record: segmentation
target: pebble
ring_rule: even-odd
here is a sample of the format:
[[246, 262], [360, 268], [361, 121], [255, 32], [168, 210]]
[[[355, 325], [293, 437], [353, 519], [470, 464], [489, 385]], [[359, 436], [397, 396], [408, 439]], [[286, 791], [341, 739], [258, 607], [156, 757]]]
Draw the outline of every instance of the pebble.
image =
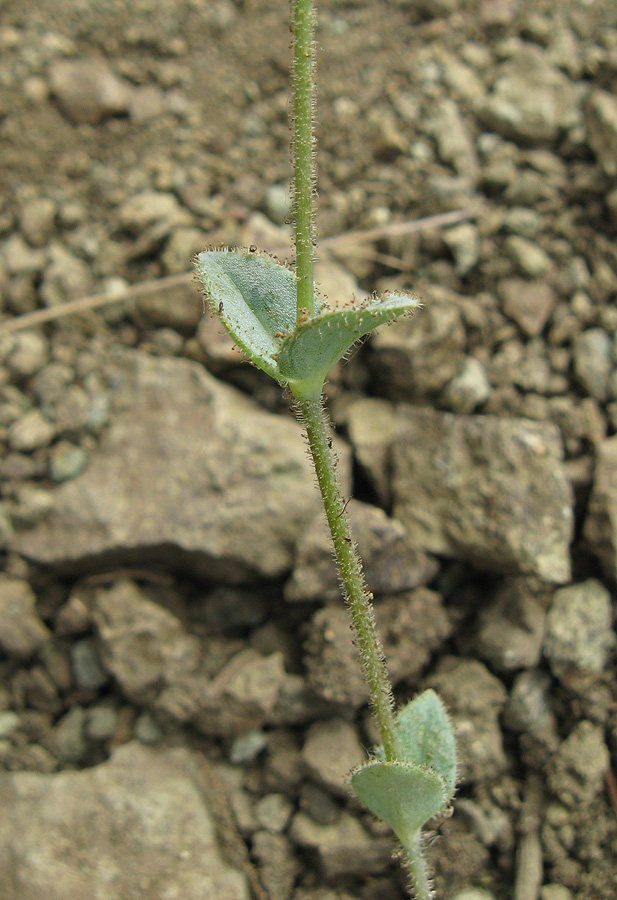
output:
[[105, 61], [98, 59], [82, 59], [80, 60], [63, 60], [52, 63], [49, 72], [49, 80], [51, 91], [63, 112], [69, 120], [76, 124], [83, 123], [96, 124], [111, 116], [129, 113], [133, 90], [130, 84], [118, 78], [111, 70]]
[[552, 268], [552, 262], [550, 258], [538, 245], [527, 239], [516, 235], [511, 235], [504, 241], [504, 251], [513, 261], [521, 274], [531, 278], [541, 278], [550, 272]]
[[468, 415], [487, 400], [490, 394], [491, 388], [486, 370], [482, 363], [473, 357], [469, 356], [465, 358], [460, 372], [445, 388], [441, 398], [441, 404], [446, 408], [459, 415]]
[[556, 744], [557, 740], [556, 719], [550, 704], [551, 677], [548, 673], [540, 669], [530, 669], [517, 675], [513, 682], [508, 701], [504, 710], [503, 722], [506, 727], [516, 733], [528, 733]]
[[262, 729], [250, 729], [250, 730], [236, 737], [233, 741], [230, 749], [229, 756], [230, 761], [235, 765], [240, 765], [249, 763], [256, 759], [259, 755], [268, 745], [268, 736]]
[[43, 281], [39, 290], [40, 296], [46, 306], [51, 307], [57, 306], [69, 300], [80, 299], [86, 296], [91, 292], [92, 284], [91, 270], [85, 262], [59, 243], [55, 243], [49, 246], [48, 254], [49, 262], [44, 272]]
[[526, 579], [508, 579], [496, 593], [491, 602], [482, 609], [475, 625], [473, 644], [478, 656], [487, 662], [490, 667], [499, 672], [509, 672], [538, 665], [541, 658], [545, 619], [545, 611], [542, 604], [536, 597]]
[[611, 373], [613, 362], [612, 358], [613, 352], [612, 342], [608, 334], [603, 329], [593, 328], [581, 333], [574, 342], [574, 371], [579, 382], [588, 395], [601, 402], [607, 400], [609, 378]]
[[145, 711], [138, 716], [135, 722], [134, 729], [134, 735], [142, 744], [151, 745], [158, 743], [163, 738], [163, 731], [154, 717], [149, 712]]
[[574, 900], [574, 896], [568, 888], [559, 884], [551, 883], [540, 888], [540, 900]]
[[0, 739], [4, 739], [11, 736], [14, 732], [18, 730], [21, 724], [20, 717], [15, 712], [8, 710], [0, 711]]
[[550, 761], [548, 775], [548, 786], [564, 805], [571, 808], [589, 805], [599, 794], [603, 787], [605, 774], [610, 767], [610, 755], [604, 740], [604, 728], [584, 720], [577, 724], [573, 731], [560, 746], [558, 752]]
[[257, 821], [265, 830], [271, 833], [282, 833], [286, 828], [294, 811], [294, 806], [285, 795], [278, 793], [264, 795], [254, 806], [254, 814]]
[[561, 588], [555, 592], [546, 620], [546, 628], [543, 649], [552, 671], [559, 680], [569, 681], [571, 674], [600, 674], [606, 665], [609, 653], [615, 645], [616, 640], [612, 627], [612, 608], [610, 592], [596, 579], [590, 579], [585, 582]]
[[70, 765], [79, 762], [84, 756], [87, 750], [87, 743], [85, 736], [88, 716], [88, 712], [80, 706], [75, 706], [69, 710], [54, 728], [53, 736], [55, 753], [62, 763]]
[[302, 758], [311, 777], [337, 795], [344, 796], [348, 794], [348, 776], [351, 770], [362, 762], [366, 756], [358, 737], [355, 727], [350, 723], [342, 719], [332, 719], [324, 722], [319, 721], [310, 725], [302, 752]]
[[269, 219], [274, 223], [278, 225], [282, 225], [286, 223], [290, 210], [290, 198], [288, 185], [278, 184], [267, 187], [264, 197], [264, 210]]
[[8, 432], [8, 443], [11, 450], [21, 452], [30, 452], [48, 446], [55, 434], [55, 426], [37, 409], [29, 411], [10, 426]]
[[6, 366], [13, 375], [19, 378], [29, 378], [43, 368], [47, 362], [48, 354], [48, 345], [46, 339], [41, 334], [31, 331], [21, 331], [14, 336], [14, 345], [6, 360]]
[[57, 483], [69, 480], [75, 477], [83, 470], [87, 463], [88, 459], [88, 454], [83, 448], [72, 443], [66, 440], [62, 440], [53, 447], [50, 453], [49, 464], [50, 475], [53, 481]]
[[88, 709], [85, 724], [85, 732], [88, 738], [94, 741], [109, 741], [114, 735], [118, 720], [118, 712], [116, 708], [106, 703], [101, 703], [93, 706]]
[[480, 237], [477, 227], [469, 223], [465, 223], [444, 231], [443, 240], [452, 253], [455, 263], [455, 272], [462, 277], [466, 276], [478, 264], [480, 253]]
[[516, 323], [526, 337], [535, 337], [541, 334], [557, 302], [557, 298], [553, 289], [548, 282], [537, 280], [530, 281], [522, 278], [509, 278], [498, 281], [497, 291], [501, 301], [504, 313]]
[[586, 121], [589, 133], [589, 142], [606, 174], [611, 177], [617, 176], [617, 99], [611, 92], [600, 90], [591, 90], [585, 106]]
[[23, 204], [18, 213], [18, 219], [21, 232], [29, 243], [35, 247], [43, 247], [50, 239], [54, 231], [55, 226], [56, 204], [51, 198], [35, 198]]
[[71, 647], [70, 655], [73, 674], [77, 687], [82, 689], [98, 691], [109, 681], [109, 676], [106, 670], [102, 666], [97, 648], [96, 641], [89, 637], [78, 641]]
[[31, 658], [50, 637], [49, 631], [37, 614], [35, 596], [27, 582], [0, 574], [0, 646], [7, 655], [23, 659]]
[[3, 261], [10, 275], [16, 276], [37, 275], [43, 270], [46, 260], [46, 254], [44, 250], [31, 248], [20, 235], [14, 234], [0, 245], [0, 257]]

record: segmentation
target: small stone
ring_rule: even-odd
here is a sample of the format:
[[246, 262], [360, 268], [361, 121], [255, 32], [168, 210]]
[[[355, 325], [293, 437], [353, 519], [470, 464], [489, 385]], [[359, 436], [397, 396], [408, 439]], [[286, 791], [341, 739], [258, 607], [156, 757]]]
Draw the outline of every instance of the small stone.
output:
[[611, 595], [598, 580], [590, 579], [583, 583], [570, 585], [555, 592], [547, 617], [544, 644], [544, 653], [555, 676], [568, 683], [572, 675], [601, 674], [606, 664], [609, 652], [615, 647], [616, 639], [612, 627], [612, 614]]
[[16, 486], [14, 493], [14, 498], [11, 503], [10, 510], [12, 521], [15, 526], [21, 528], [32, 528], [48, 516], [53, 506], [53, 497], [50, 491], [39, 487], [35, 484], [27, 482]]
[[465, 223], [446, 230], [443, 235], [444, 241], [452, 253], [455, 261], [455, 271], [461, 277], [465, 277], [477, 265], [480, 254], [480, 238], [477, 226]]
[[42, 247], [48, 242], [54, 231], [55, 224], [56, 206], [55, 202], [49, 198], [36, 198], [24, 204], [19, 211], [19, 224], [22, 233], [30, 244], [36, 247]]
[[286, 223], [290, 208], [290, 202], [289, 189], [287, 185], [276, 184], [267, 188], [264, 197], [264, 209], [266, 214], [271, 221], [278, 225], [282, 225]]
[[6, 367], [19, 378], [29, 378], [43, 368], [47, 362], [48, 354], [48, 345], [45, 337], [36, 332], [22, 331], [15, 335], [13, 348], [6, 359]]
[[316, 852], [319, 863], [325, 878], [329, 881], [349, 875], [357, 877], [363, 874], [372, 874], [383, 871], [389, 867], [392, 850], [392, 840], [388, 838], [378, 838], [370, 837], [358, 820], [345, 810], [334, 825], [320, 825], [303, 813], [296, 814], [293, 819], [290, 834], [293, 841], [302, 849]]
[[540, 888], [540, 900], [574, 900], [574, 896], [568, 888], [559, 884], [548, 884]]
[[320, 824], [329, 825], [334, 824], [338, 819], [340, 815], [340, 806], [326, 790], [311, 782], [305, 781], [302, 785], [300, 791], [300, 807], [305, 812], [316, 822]]
[[534, 238], [543, 228], [543, 216], [535, 210], [524, 207], [512, 207], [506, 212], [503, 223], [504, 229], [512, 233], [528, 239]]
[[268, 735], [261, 729], [250, 729], [250, 730], [234, 738], [230, 749], [229, 758], [232, 764], [239, 765], [249, 763], [256, 759], [268, 745]]
[[53, 481], [58, 483], [76, 477], [84, 468], [88, 460], [88, 453], [82, 448], [75, 445], [69, 441], [61, 441], [53, 447], [50, 453], [49, 464], [50, 475]]
[[550, 705], [550, 699], [551, 679], [548, 673], [539, 669], [531, 669], [517, 675], [513, 683], [503, 719], [507, 728], [519, 734], [527, 732], [556, 747], [557, 740], [556, 717]]
[[557, 298], [553, 289], [546, 281], [530, 281], [518, 278], [509, 278], [498, 282], [497, 290], [503, 306], [503, 311], [507, 316], [515, 321], [527, 337], [536, 337], [542, 332], [557, 302]]
[[40, 290], [40, 296], [47, 307], [59, 306], [69, 300], [80, 299], [86, 296], [91, 292], [92, 284], [92, 275], [89, 266], [81, 259], [72, 253], [59, 243], [53, 243], [48, 250], [49, 262], [45, 270]]
[[604, 90], [591, 90], [585, 106], [585, 112], [589, 136], [589, 142], [606, 174], [613, 177], [617, 174], [617, 100], [614, 94]]
[[70, 650], [72, 670], [77, 687], [82, 689], [98, 691], [109, 681], [109, 675], [102, 665], [94, 638], [86, 638], [75, 643]]
[[46, 419], [38, 408], [28, 412], [10, 426], [8, 433], [8, 443], [10, 448], [15, 451], [30, 452], [48, 446], [55, 434], [55, 426]]
[[261, 826], [267, 831], [274, 834], [279, 834], [285, 830], [294, 810], [294, 806], [285, 795], [278, 793], [264, 795], [255, 805], [254, 810], [255, 818]]
[[525, 579], [513, 579], [505, 582], [497, 592], [488, 606], [482, 609], [475, 627], [473, 641], [479, 657], [486, 661], [491, 667], [500, 672], [507, 672], [535, 666], [540, 662], [544, 634], [545, 610]]
[[205, 232], [199, 228], [186, 227], [174, 229], [169, 238], [161, 257], [166, 274], [175, 274], [186, 272], [189, 265], [194, 256], [203, 251], [208, 243], [208, 238]]
[[486, 370], [480, 361], [470, 356], [465, 359], [460, 372], [445, 388], [441, 398], [441, 404], [448, 409], [459, 415], [466, 415], [471, 413], [485, 402], [490, 395], [491, 387]]
[[134, 731], [134, 735], [137, 740], [146, 745], [153, 745], [159, 742], [163, 736], [163, 731], [154, 717], [149, 712], [144, 712], [135, 720]]
[[593, 488], [584, 525], [584, 536], [599, 559], [607, 577], [614, 581], [617, 577], [617, 435], [601, 441], [598, 447]]
[[46, 260], [46, 253], [42, 250], [30, 248], [20, 235], [14, 234], [0, 245], [0, 254], [10, 275], [19, 276], [37, 275], [43, 270]]
[[315, 722], [309, 729], [302, 752], [302, 757], [311, 777], [337, 795], [345, 797], [348, 793], [348, 778], [350, 771], [366, 759], [366, 754], [361, 745], [355, 727], [350, 723], [341, 719], [333, 719], [325, 722]]
[[36, 598], [27, 582], [10, 578], [0, 573], [0, 646], [7, 655], [25, 659], [31, 658], [49, 638], [50, 633], [36, 612]]
[[111, 740], [115, 733], [118, 722], [118, 710], [114, 707], [108, 704], [98, 704], [88, 708], [85, 726], [85, 733], [90, 740], [101, 742]]
[[158, 191], [144, 191], [134, 195], [124, 202], [118, 212], [119, 225], [124, 229], [135, 235], [139, 235], [143, 230], [155, 223], [163, 221], [168, 225], [168, 234], [172, 231], [175, 225], [183, 224], [187, 216], [186, 212], [182, 209], [175, 195], [170, 192]]
[[552, 791], [564, 805], [571, 808], [588, 805], [598, 796], [602, 789], [605, 775], [610, 765], [610, 755], [605, 743], [603, 727], [584, 720], [576, 726], [574, 730], [562, 744], [551, 762], [548, 774], [548, 782]]
[[114, 75], [105, 61], [96, 59], [84, 59], [80, 60], [63, 60], [52, 63], [49, 73], [51, 90], [63, 112], [73, 123], [83, 123], [96, 124], [108, 117], [129, 112], [132, 94], [131, 86]]
[[268, 831], [257, 831], [251, 838], [251, 855], [258, 865], [259, 877], [260, 882], [267, 892], [268, 900], [290, 900], [295, 882], [302, 869], [300, 863], [288, 838], [281, 834], [275, 834]]
[[611, 338], [603, 329], [594, 328], [582, 332], [576, 339], [574, 343], [574, 369], [579, 382], [588, 395], [603, 403], [607, 398], [608, 383], [613, 364], [613, 350]]
[[0, 739], [4, 739], [10, 736], [20, 728], [21, 724], [21, 719], [15, 712], [8, 710], [0, 711]]
[[85, 738], [87, 711], [79, 706], [75, 706], [61, 719], [55, 727], [53, 736], [55, 753], [63, 764], [74, 764], [79, 762], [85, 755], [87, 751], [87, 742]]
[[517, 235], [510, 235], [504, 243], [504, 251], [514, 262], [522, 274], [530, 278], [541, 278], [550, 272], [552, 268], [552, 262], [549, 256], [535, 243]]

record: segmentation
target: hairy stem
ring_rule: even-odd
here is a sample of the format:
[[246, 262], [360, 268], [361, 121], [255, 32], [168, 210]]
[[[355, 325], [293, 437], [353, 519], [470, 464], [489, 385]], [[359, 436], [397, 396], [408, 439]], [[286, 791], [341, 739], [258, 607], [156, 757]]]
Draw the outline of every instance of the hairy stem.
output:
[[392, 692], [382, 647], [376, 631], [371, 598], [364, 580], [360, 558], [351, 534], [349, 522], [335, 470], [329, 435], [321, 399], [297, 402], [298, 412], [306, 428], [310, 452], [313, 460], [333, 543], [344, 595], [350, 611], [356, 642], [369, 692], [369, 698], [377, 719], [386, 759], [391, 760], [398, 758], [398, 744], [394, 723]]
[[293, 78], [292, 83], [293, 105], [292, 152], [294, 168], [293, 189], [293, 203], [295, 223], [296, 270], [298, 282], [297, 299], [297, 320], [314, 315], [313, 288], [313, 262], [314, 228], [313, 196], [315, 187], [314, 162], [313, 110], [314, 102], [314, 13], [312, 0], [291, 0], [291, 26], [293, 38]]
[[428, 873], [427, 865], [422, 852], [422, 836], [419, 831], [407, 844], [403, 845], [414, 896], [415, 900], [433, 900], [435, 895], [432, 889]]

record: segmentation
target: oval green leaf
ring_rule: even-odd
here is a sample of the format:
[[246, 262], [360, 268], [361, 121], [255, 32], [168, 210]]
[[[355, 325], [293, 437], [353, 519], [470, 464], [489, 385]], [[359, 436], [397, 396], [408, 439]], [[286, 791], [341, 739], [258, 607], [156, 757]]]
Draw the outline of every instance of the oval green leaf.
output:
[[443, 703], [435, 691], [426, 690], [411, 701], [398, 713], [395, 725], [398, 737], [401, 757], [404, 761], [435, 770], [443, 777], [448, 800], [454, 795], [457, 777], [457, 759], [454, 732], [447, 712]]
[[289, 385], [294, 395], [301, 400], [315, 399], [319, 396], [327, 374], [334, 364], [346, 354], [364, 336], [377, 327], [403, 315], [412, 313], [420, 304], [419, 298], [409, 293], [391, 293], [383, 299], [375, 298], [365, 305], [356, 308], [329, 310], [321, 313], [304, 323], [297, 325], [283, 343], [278, 356], [278, 365], [281, 376]]
[[443, 779], [438, 773], [406, 762], [383, 762], [375, 760], [364, 764], [352, 773], [351, 784], [354, 791], [363, 804], [375, 815], [390, 826], [404, 846], [408, 846], [427, 821], [440, 813], [448, 803]]
[[[255, 365], [277, 380], [281, 380], [277, 358], [284, 339], [295, 327], [297, 312], [296, 278], [292, 271], [268, 256], [242, 250], [204, 250], [195, 260], [196, 272], [212, 312], [220, 318], [225, 328], [237, 345]], [[315, 310], [323, 309], [323, 302], [315, 297]]]

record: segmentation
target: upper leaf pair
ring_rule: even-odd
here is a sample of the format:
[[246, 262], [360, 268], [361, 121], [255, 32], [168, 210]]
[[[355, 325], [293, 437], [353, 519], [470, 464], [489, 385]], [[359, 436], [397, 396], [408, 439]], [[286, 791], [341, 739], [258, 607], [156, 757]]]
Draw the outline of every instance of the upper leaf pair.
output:
[[410, 293], [402, 292], [390, 293], [382, 299], [375, 297], [359, 306], [330, 310], [316, 294], [314, 300], [315, 316], [297, 322], [297, 303], [296, 280], [293, 272], [270, 257], [246, 251], [232, 251], [224, 249], [203, 251], [196, 259], [196, 271], [212, 311], [217, 314], [233, 340], [254, 364], [282, 384], [287, 384], [296, 398], [302, 400], [314, 400], [319, 397], [328, 371], [365, 335], [378, 326], [410, 313], [420, 305], [419, 299]]

